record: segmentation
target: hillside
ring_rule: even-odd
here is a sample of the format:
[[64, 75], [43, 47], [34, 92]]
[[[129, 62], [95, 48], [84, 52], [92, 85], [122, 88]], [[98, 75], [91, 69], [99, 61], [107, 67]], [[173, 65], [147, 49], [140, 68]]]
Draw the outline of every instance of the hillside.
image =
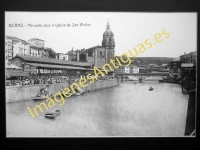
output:
[[141, 61], [140, 62], [140, 64], [155, 64], [159, 65], [163, 64], [167, 64], [171, 61], [170, 60], [174, 59], [171, 57], [138, 57], [134, 58], [131, 58], [131, 60]]
[[[171, 61], [170, 60], [174, 59], [171, 57], [138, 57], [134, 58], [130, 57], [131, 60], [134, 61], [132, 60], [140, 61], [141, 66], [142, 65], [155, 64], [159, 65], [163, 64], [167, 64]], [[126, 60], [126, 58], [124, 55], [124, 60]]]

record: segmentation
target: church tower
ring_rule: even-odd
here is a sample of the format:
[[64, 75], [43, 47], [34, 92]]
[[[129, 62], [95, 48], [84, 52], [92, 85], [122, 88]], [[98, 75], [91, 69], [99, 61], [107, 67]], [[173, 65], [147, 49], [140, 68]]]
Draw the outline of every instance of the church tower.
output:
[[105, 63], [109, 63], [111, 58], [112, 59], [114, 58], [115, 50], [114, 51], [115, 47], [114, 35], [110, 29], [110, 25], [108, 21], [107, 25], [106, 30], [103, 34], [102, 47], [106, 48], [105, 49]]

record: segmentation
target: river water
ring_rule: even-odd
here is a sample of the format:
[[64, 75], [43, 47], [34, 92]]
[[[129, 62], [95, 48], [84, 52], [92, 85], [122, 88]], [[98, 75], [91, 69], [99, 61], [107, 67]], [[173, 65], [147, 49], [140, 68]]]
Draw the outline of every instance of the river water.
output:
[[[98, 91], [86, 93], [84, 95], [67, 98], [65, 104], [59, 107], [59, 103], [47, 111], [58, 109], [61, 109], [61, 114], [54, 120], [44, 118], [44, 113], [40, 112], [38, 116], [33, 119], [26, 108], [28, 107], [32, 108], [42, 101], [36, 102], [32, 100], [6, 104], [6, 129], [7, 137], [69, 137], [76, 136], [74, 137], [87, 136], [184, 136], [189, 95], [182, 94], [180, 86], [175, 84], [161, 83], [157, 81], [146, 81], [142, 83], [135, 81], [124, 81], [119, 86]], [[151, 85], [155, 89], [152, 91], [148, 91]]]

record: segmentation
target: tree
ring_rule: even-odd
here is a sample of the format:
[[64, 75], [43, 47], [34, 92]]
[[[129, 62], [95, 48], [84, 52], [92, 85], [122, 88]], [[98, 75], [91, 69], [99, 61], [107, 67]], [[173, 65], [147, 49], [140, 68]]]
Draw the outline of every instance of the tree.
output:
[[53, 49], [49, 48], [45, 48], [45, 50], [47, 50], [49, 54], [49, 58], [54, 58], [55, 60], [56, 56], [56, 53]]

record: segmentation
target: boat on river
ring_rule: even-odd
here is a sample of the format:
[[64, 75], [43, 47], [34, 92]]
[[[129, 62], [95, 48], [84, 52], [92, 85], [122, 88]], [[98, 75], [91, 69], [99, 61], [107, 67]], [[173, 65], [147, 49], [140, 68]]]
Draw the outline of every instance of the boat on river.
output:
[[56, 110], [53, 112], [57, 115], [60, 115], [61, 114], [61, 110]]
[[55, 119], [56, 115], [56, 114], [52, 112], [53, 113], [47, 113], [45, 114], [45, 118], [54, 119]]
[[48, 112], [45, 114], [45, 118], [54, 119], [55, 119], [55, 117], [61, 114], [61, 110], [54, 110], [56, 111]]
[[79, 89], [81, 90], [75, 91], [77, 92], [73, 95], [78, 96], [79, 96], [83, 94], [84, 94], [84, 90], [83, 90]]
[[82, 95], [84, 92], [85, 91], [78, 91], [80, 92], [76, 92], [75, 95], [78, 96]]
[[35, 101], [44, 100], [46, 99], [46, 96], [44, 95], [38, 95], [32, 99]]
[[151, 87], [150, 86], [149, 91], [152, 91], [154, 89]]

